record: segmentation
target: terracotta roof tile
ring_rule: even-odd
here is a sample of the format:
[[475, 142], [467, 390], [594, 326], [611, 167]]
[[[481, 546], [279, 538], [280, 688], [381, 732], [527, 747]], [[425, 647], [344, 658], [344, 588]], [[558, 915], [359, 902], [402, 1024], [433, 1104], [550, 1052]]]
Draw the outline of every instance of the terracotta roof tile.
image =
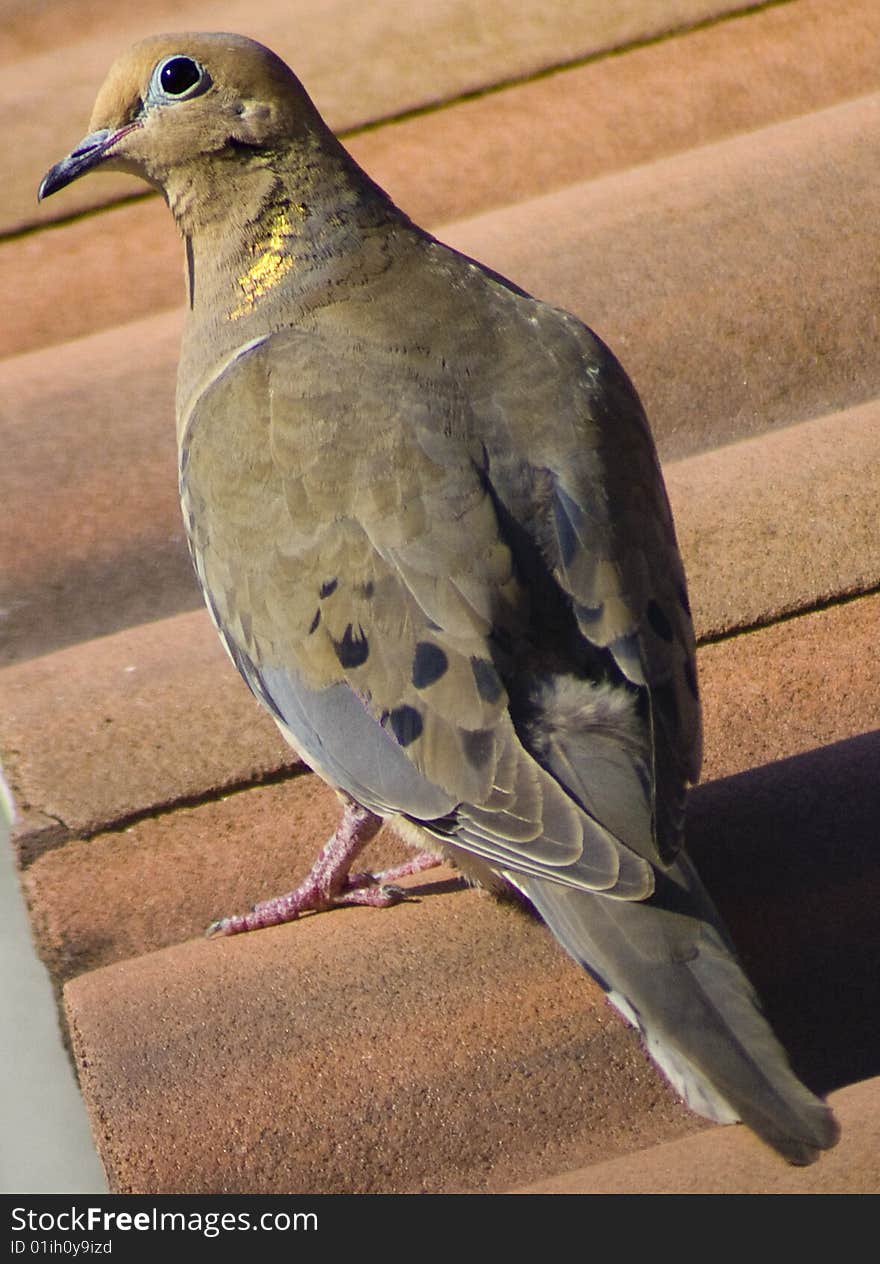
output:
[[[876, 1191], [880, 1053], [876, 956], [880, 565], [875, 525], [878, 399], [876, 203], [880, 12], [869, 0], [794, 0], [757, 9], [709, 0], [652, 0], [616, 7], [427, 0], [421, 7], [334, 0], [331, 9], [269, 0], [254, 27], [253, 5], [156, 2], [148, 18], [122, 18], [90, 0], [29, 5], [7, 3], [0, 52], [14, 141], [1, 223], [34, 228], [0, 242], [0, 282], [19, 302], [0, 343], [2, 467], [0, 754], [21, 815], [14, 832], [34, 934], [63, 1002], [86, 1102], [112, 1189], [145, 1191], [510, 1190]], [[219, 943], [200, 939], [205, 923], [294, 884], [333, 825], [334, 798], [294, 757], [226, 661], [198, 599], [180, 529], [172, 418], [180, 285], [179, 246], [164, 207], [152, 197], [77, 218], [82, 207], [109, 207], [126, 185], [86, 181], [38, 214], [71, 219], [41, 228], [32, 202], [39, 173], [81, 135], [105, 65], [137, 33], [206, 25], [247, 30], [286, 54], [338, 128], [376, 123], [350, 140], [356, 156], [421, 221], [543, 296], [577, 311], [613, 345], [642, 392], [661, 447], [703, 645], [698, 658], [706, 716], [706, 781], [692, 796], [688, 841], [798, 1069], [819, 1091], [832, 1091], [845, 1130], [839, 1147], [808, 1171], [787, 1169], [743, 1129], [711, 1129], [681, 1106], [593, 984], [524, 911], [463, 887], [447, 870], [408, 880], [414, 897], [391, 911], [351, 909]], [[384, 833], [368, 854], [377, 868], [402, 854]], [[717, 16], [704, 27], [655, 41], [654, 35]]]
[[847, 1141], [825, 1157], [822, 1163], [805, 1170], [779, 1165], [768, 1152], [757, 1151], [742, 1129], [718, 1128], [543, 1181], [515, 1191], [519, 1193], [656, 1193], [787, 1194], [876, 1193], [880, 1177], [880, 1083], [872, 1079], [832, 1094], [830, 1100]]
[[524, 288], [583, 317], [623, 360], [647, 407], [662, 456], [677, 456], [873, 399], [880, 391], [880, 338], [874, 314], [880, 267], [870, 226], [880, 162], [873, 138], [880, 126], [879, 93], [623, 171], [451, 225], [438, 234], [448, 243], [516, 279]]
[[[538, 6], [523, 6], [519, 0], [495, 0], [491, 7], [472, 0], [421, 0], [417, 10], [405, 0], [365, 6], [357, 0], [324, 0], [319, 10], [308, 0], [263, 0], [258, 9], [246, 0], [174, 4], [165, 0], [145, 11], [96, 10], [91, 0], [55, 1], [29, 21], [20, 8], [18, 24], [6, 19], [5, 66], [0, 89], [0, 109], [13, 121], [9, 152], [28, 156], [28, 164], [17, 162], [7, 173], [2, 228], [8, 230], [67, 213], [57, 202], [35, 209], [31, 165], [43, 172], [84, 133], [97, 89], [112, 61], [129, 43], [163, 29], [239, 31], [268, 44], [293, 65], [333, 127], [346, 130], [546, 69], [745, 7], [745, 0], [643, 0], [626, 6], [572, 5], [565, 0], [543, 0]], [[103, 195], [88, 181], [71, 190], [63, 206], [83, 209], [137, 187], [131, 179], [107, 177]], [[76, 132], [68, 141], [61, 140], [71, 122]]]
[[[870, 138], [880, 116], [877, 95], [485, 214], [445, 228], [441, 236], [585, 319], [618, 351], [643, 395], [662, 454], [668, 458], [871, 401], [880, 391], [880, 346], [874, 312], [880, 273], [871, 233], [877, 158]], [[0, 363], [0, 387], [6, 394], [5, 441], [12, 458], [0, 473], [3, 495], [14, 511], [5, 521], [13, 563], [6, 580], [6, 660], [149, 617], [191, 607], [198, 600], [190, 577], [175, 496], [172, 398], [179, 314], [170, 312]], [[828, 462], [836, 471], [825, 500], [872, 444], [868, 414], [854, 414], [841, 424], [851, 448], [850, 464], [814, 450], [809, 462]], [[866, 537], [864, 514], [847, 555]], [[842, 577], [846, 592], [861, 586], [851, 574]], [[785, 478], [793, 494], [804, 469]]]
[[27, 859], [60, 838], [85, 835], [148, 810], [260, 778], [299, 762], [266, 713], [258, 707], [224, 653], [206, 615], [201, 611], [164, 622], [145, 624], [121, 634], [26, 662], [1, 673], [3, 750], [9, 754], [7, 771], [24, 819], [15, 832]]
[[[430, 874], [413, 881], [420, 901], [391, 911], [348, 910], [230, 941], [199, 943], [192, 939], [210, 919], [295, 884], [332, 822], [332, 795], [309, 776], [145, 818], [125, 831], [67, 844], [34, 862], [25, 879], [43, 956], [62, 979], [85, 1089], [113, 1189], [254, 1190], [504, 1188], [526, 1172], [547, 1174], [661, 1141], [702, 1125], [681, 1109], [598, 991], [526, 915]], [[878, 986], [870, 949], [880, 877], [875, 858], [871, 787], [877, 760], [878, 670], [875, 634], [880, 598], [873, 597], [707, 646], [700, 663], [707, 718], [707, 783], [692, 795], [689, 842], [801, 1074], [825, 1089], [871, 1073], [871, 1045], [856, 1036]], [[243, 1097], [235, 1109], [234, 1151], [222, 1147], [227, 1094], [210, 1113], [217, 1082]], [[821, 694], [808, 686], [815, 662], [826, 664], [828, 686]], [[439, 1045], [431, 1014], [441, 1015], [449, 1035]], [[390, 863], [395, 852], [381, 848], [374, 863]]]

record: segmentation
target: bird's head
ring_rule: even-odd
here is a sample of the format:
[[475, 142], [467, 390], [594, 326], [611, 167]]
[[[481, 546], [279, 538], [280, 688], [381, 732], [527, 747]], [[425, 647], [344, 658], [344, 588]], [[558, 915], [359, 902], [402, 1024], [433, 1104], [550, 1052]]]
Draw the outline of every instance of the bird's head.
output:
[[135, 44], [114, 63], [98, 95], [86, 137], [45, 175], [37, 194], [41, 200], [93, 170], [121, 171], [138, 175], [167, 193], [174, 174], [212, 157], [230, 157], [286, 147], [303, 136], [327, 134], [327, 129], [300, 83], [282, 60], [261, 44], [238, 35], [181, 33], [155, 36]]

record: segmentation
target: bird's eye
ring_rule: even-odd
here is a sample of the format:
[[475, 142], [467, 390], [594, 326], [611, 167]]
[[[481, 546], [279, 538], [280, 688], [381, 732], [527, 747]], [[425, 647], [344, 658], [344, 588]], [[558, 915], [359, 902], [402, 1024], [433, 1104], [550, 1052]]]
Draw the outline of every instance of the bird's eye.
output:
[[206, 70], [191, 57], [176, 55], [167, 58], [158, 64], [153, 74], [153, 95], [161, 98], [180, 99], [198, 95], [211, 85], [211, 80]]

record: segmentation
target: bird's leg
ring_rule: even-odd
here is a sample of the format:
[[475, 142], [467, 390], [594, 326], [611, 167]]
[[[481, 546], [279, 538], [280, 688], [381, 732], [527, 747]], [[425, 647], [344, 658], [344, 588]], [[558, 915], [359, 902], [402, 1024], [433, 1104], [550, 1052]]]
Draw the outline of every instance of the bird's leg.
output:
[[[379, 873], [363, 872], [348, 875], [347, 888], [349, 883], [353, 887], [368, 884], [378, 884], [380, 888], [394, 891], [396, 888], [389, 888], [385, 885], [402, 877], [418, 873], [437, 866], [443, 863], [443, 857], [428, 851], [423, 851], [416, 854], [408, 860]], [[359, 900], [363, 903], [374, 903], [374, 900]]]
[[351, 873], [351, 866], [361, 851], [382, 827], [383, 819], [350, 800], [346, 800], [338, 827], [325, 845], [308, 875], [298, 887], [287, 894], [255, 905], [249, 913], [220, 919], [207, 927], [206, 936], [226, 936], [289, 922], [308, 911], [322, 911], [338, 906], [358, 904], [385, 907], [400, 901], [405, 894], [398, 888], [386, 884], [390, 881], [440, 864], [440, 858], [429, 853], [420, 853], [404, 863], [377, 874], [367, 871]]

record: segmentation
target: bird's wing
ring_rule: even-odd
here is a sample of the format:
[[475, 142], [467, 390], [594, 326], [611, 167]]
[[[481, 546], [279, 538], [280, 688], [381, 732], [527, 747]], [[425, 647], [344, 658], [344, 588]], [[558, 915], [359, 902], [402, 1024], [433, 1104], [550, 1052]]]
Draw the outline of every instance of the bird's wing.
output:
[[[637, 848], [650, 860], [670, 861], [681, 846], [686, 788], [697, 780], [701, 759], [701, 725], [693, 631], [685, 579], [665, 489], [644, 411], [633, 386], [609, 350], [588, 328], [568, 314], [535, 302], [517, 305], [543, 352], [529, 373], [515, 372], [516, 339], [509, 359], [499, 356], [485, 413], [492, 421], [489, 437], [489, 477], [502, 514], [514, 524], [532, 522], [529, 532], [508, 531], [519, 568], [544, 565], [569, 599], [584, 643], [610, 655], [621, 675], [644, 694], [650, 737], [654, 829], [651, 841]], [[564, 723], [544, 725], [544, 761], [577, 796], [587, 799], [607, 822], [615, 806], [636, 801], [625, 754], [617, 760], [622, 778], [607, 775], [592, 779], [592, 791], [584, 784], [583, 773], [589, 771], [594, 737], [567, 720], [577, 708], [572, 696], [555, 701]], [[537, 546], [539, 557], [531, 561], [524, 555]], [[522, 459], [527, 434], [529, 461]]]
[[644, 898], [654, 886], [651, 866], [566, 790], [523, 745], [510, 713], [509, 692], [495, 663], [500, 642], [517, 658], [517, 641], [542, 626], [532, 618], [533, 595], [518, 573], [486, 474], [484, 444], [475, 436], [468, 395], [441, 366], [429, 371], [390, 349], [340, 348], [339, 339], [318, 351], [303, 334], [288, 330], [267, 338], [221, 369], [183, 422], [180, 484], [194, 557], [214, 617], [245, 679], [285, 726], [314, 769], [374, 812], [405, 814], [502, 869], [543, 877], [625, 898]]

